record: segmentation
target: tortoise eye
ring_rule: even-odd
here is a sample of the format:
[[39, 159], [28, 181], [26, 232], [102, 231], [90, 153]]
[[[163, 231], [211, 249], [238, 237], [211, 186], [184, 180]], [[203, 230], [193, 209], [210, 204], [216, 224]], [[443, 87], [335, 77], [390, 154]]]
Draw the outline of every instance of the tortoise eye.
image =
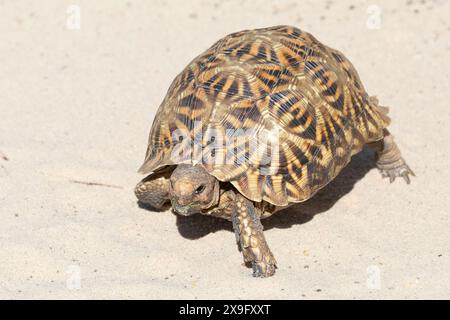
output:
[[202, 184], [203, 185], [201, 185], [198, 187], [197, 188], [195, 191], [195, 194], [199, 194], [203, 192], [205, 190], [206, 186]]

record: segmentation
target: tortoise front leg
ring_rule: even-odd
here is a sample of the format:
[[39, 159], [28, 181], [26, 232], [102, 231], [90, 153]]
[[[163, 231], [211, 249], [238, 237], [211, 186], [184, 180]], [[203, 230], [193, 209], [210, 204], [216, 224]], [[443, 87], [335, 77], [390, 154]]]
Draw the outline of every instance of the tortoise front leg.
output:
[[235, 231], [236, 237], [239, 242], [244, 257], [244, 261], [252, 263], [253, 272], [253, 276], [258, 277], [267, 277], [271, 276], [275, 273], [276, 265], [276, 261], [267, 244], [263, 232], [263, 226], [252, 202], [238, 193], [236, 196], [234, 209], [232, 217], [233, 226]]
[[165, 202], [169, 200], [169, 182], [170, 175], [166, 172], [158, 172], [150, 175], [137, 184], [134, 191], [136, 196], [140, 202], [151, 205], [155, 209], [161, 209]]

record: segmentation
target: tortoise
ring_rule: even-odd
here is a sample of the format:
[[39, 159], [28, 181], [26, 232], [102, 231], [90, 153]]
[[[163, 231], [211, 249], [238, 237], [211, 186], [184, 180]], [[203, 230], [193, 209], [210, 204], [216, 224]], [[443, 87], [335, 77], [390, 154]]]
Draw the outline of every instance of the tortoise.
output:
[[338, 175], [356, 153], [368, 145], [375, 150], [376, 164], [383, 176], [389, 177], [391, 182], [397, 177], [403, 177], [409, 184], [413, 172], [406, 163], [387, 128], [390, 122], [387, 107], [380, 106], [376, 97], [367, 94], [354, 67], [342, 53], [321, 43], [311, 34], [290, 26], [276, 26], [233, 33], [222, 38], [197, 57], [175, 78], [157, 112], [150, 133], [145, 160], [138, 172], [149, 175], [136, 185], [135, 194], [139, 201], [157, 209], [170, 202], [175, 213], [186, 216], [199, 213], [231, 220], [245, 262], [252, 265], [254, 277], [268, 277], [275, 273], [276, 261], [264, 237], [261, 220], [292, 204], [308, 200]]

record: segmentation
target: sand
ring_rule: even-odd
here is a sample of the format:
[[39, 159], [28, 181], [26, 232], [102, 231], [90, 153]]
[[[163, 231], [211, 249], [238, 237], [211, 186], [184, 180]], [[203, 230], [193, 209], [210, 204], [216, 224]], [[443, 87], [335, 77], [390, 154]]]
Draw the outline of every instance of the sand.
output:
[[[238, 299], [450, 298], [450, 269], [449, 160], [450, 154], [449, 21], [450, 3], [446, 1], [276, 1], [181, 1], [0, 1], [0, 48], [0, 299], [146, 298]], [[142, 178], [136, 171], [143, 161], [149, 129], [156, 110], [173, 78], [194, 57], [223, 36], [237, 30], [289, 23], [312, 33], [323, 42], [344, 52], [357, 68], [369, 93], [378, 96], [382, 104], [391, 106], [392, 130], [405, 157], [417, 175], [410, 186], [399, 180], [392, 184], [380, 176], [368, 151], [356, 157], [337, 179], [308, 202], [295, 206], [264, 221], [266, 238], [278, 261], [279, 267], [275, 276], [267, 279], [252, 279], [250, 269], [243, 266], [229, 222], [201, 216], [182, 219], [170, 212], [152, 212], [139, 207], [133, 194], [134, 185]], [[76, 18], [77, 10], [69, 4], [79, 5], [81, 16], [79, 30]]]

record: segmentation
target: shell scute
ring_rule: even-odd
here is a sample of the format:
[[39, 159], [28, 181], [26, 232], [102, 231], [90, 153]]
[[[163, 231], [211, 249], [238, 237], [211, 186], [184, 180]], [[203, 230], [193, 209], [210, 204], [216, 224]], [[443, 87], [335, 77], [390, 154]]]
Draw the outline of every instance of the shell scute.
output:
[[265, 201], [278, 206], [306, 200], [333, 179], [350, 160], [351, 156], [360, 151], [365, 143], [378, 140], [382, 137], [382, 132], [389, 122], [386, 112], [377, 102], [366, 93], [355, 69], [342, 53], [324, 45], [308, 33], [290, 26], [277, 26], [268, 28], [242, 31], [226, 36], [192, 61], [174, 80], [156, 115], [150, 134], [145, 162], [140, 171], [146, 173], [163, 166], [184, 163], [201, 164], [219, 180], [231, 182], [242, 194], [254, 201]]

